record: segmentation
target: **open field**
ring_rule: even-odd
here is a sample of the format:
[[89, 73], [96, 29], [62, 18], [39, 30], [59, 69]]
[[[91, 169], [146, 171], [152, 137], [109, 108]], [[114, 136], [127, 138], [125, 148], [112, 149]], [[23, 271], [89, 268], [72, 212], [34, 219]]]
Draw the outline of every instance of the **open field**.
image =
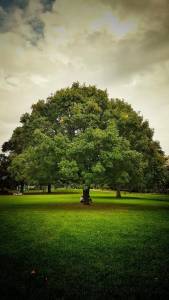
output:
[[[36, 195], [12, 196], [0, 196], [0, 293], [0, 299], [137, 299], [169, 299], [169, 196], [165, 195], [145, 194], [123, 194], [122, 200], [116, 200], [111, 192], [93, 192], [92, 197], [94, 203], [90, 206], [84, 206], [79, 203], [80, 194]], [[35, 274], [29, 274], [35, 269]]]

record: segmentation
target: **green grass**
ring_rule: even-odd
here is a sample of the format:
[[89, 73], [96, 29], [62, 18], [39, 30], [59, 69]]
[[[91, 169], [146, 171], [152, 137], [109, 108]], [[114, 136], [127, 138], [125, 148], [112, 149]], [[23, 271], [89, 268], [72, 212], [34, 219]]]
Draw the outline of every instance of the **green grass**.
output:
[[[122, 200], [116, 200], [113, 193], [107, 192], [92, 192], [92, 197], [94, 203], [90, 206], [84, 206], [79, 203], [79, 194], [6, 196], [0, 196], [0, 282], [1, 286], [0, 293], [0, 299], [137, 299], [169, 299], [169, 196], [152, 194], [123, 194]], [[29, 275], [33, 269], [37, 270], [35, 276]], [[48, 281], [43, 280], [47, 276]]]

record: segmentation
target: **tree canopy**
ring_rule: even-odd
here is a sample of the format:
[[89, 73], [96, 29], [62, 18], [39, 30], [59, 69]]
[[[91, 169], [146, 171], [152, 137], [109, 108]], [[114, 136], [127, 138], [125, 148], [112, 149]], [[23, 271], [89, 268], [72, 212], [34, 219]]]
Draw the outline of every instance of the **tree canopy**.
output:
[[134, 189], [132, 190], [160, 188], [163, 183], [163, 175], [165, 167], [165, 157], [158, 142], [153, 140], [153, 131], [149, 126], [148, 121], [145, 121], [141, 115], [133, 110], [131, 106], [123, 100], [115, 99], [109, 99], [106, 91], [98, 89], [94, 86], [81, 85], [76, 81], [71, 87], [60, 90], [48, 97], [46, 101], [40, 100], [35, 104], [32, 105], [32, 110], [30, 114], [26, 113], [20, 119], [21, 125], [15, 129], [10, 140], [3, 145], [3, 151], [10, 151], [11, 162], [10, 171], [18, 181], [22, 181], [30, 183], [51, 185], [59, 182], [66, 183], [76, 183], [85, 187], [82, 200], [86, 203], [90, 201], [89, 190], [90, 186], [96, 185], [101, 186], [105, 186], [116, 189], [120, 197], [120, 188]]

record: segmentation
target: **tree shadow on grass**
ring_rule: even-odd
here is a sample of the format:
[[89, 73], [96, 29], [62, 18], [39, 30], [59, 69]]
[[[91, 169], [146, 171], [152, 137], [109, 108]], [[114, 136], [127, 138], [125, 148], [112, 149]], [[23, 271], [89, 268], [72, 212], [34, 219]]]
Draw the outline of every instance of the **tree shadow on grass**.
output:
[[51, 192], [50, 194], [46, 192], [24, 192], [24, 195], [43, 195], [41, 196], [45, 195], [49, 195], [47, 196], [52, 195], [66, 195], [64, 194], [68, 195], [75, 194], [79, 194], [79, 192], [77, 191], [59, 191], [57, 192]]
[[16, 212], [17, 211], [23, 210], [25, 211], [29, 210], [36, 211], [49, 211], [53, 212], [62, 211], [66, 212], [70, 211], [79, 212], [88, 212], [103, 211], [112, 212], [120, 210], [118, 211], [146, 211], [165, 210], [169, 210], [169, 205], [157, 205], [153, 204], [149, 205], [145, 205], [140, 202], [141, 203], [125, 203], [127, 204], [121, 203], [103, 203], [95, 202], [90, 205], [84, 205], [80, 203], [53, 203], [48, 202], [50, 203], [29, 203], [23, 204], [7, 205], [1, 206], [1, 210], [8, 211], [8, 210]]
[[[103, 199], [112, 201], [110, 200], [118, 200], [116, 201], [125, 200], [134, 200], [132, 201], [136, 200], [155, 201], [165, 202], [169, 202], [169, 195], [163, 196], [165, 197], [158, 195], [160, 196], [152, 197], [154, 198], [150, 198], [147, 196], [148, 197], [130, 196], [123, 196], [119, 199], [114, 196], [97, 196], [99, 197], [95, 196], [92, 198], [96, 199], [101, 200]], [[156, 198], [157, 197], [159, 198]]]

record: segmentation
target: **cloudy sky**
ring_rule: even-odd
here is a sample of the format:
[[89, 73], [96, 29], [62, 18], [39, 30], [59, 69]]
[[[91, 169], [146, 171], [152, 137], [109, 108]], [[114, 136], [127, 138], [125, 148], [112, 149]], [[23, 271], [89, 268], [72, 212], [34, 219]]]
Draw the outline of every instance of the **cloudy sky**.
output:
[[93, 84], [100, 88], [107, 89], [110, 97], [116, 97], [125, 99], [150, 122], [150, 126], [155, 129], [155, 139], [159, 140], [164, 151], [169, 155], [169, 28], [169, 0], [57, 0], [0, 0], [0, 144], [9, 139], [14, 128], [18, 125], [21, 114], [30, 110], [31, 105], [39, 99], [44, 99], [57, 89], [71, 85], [73, 81], [77, 81]]

